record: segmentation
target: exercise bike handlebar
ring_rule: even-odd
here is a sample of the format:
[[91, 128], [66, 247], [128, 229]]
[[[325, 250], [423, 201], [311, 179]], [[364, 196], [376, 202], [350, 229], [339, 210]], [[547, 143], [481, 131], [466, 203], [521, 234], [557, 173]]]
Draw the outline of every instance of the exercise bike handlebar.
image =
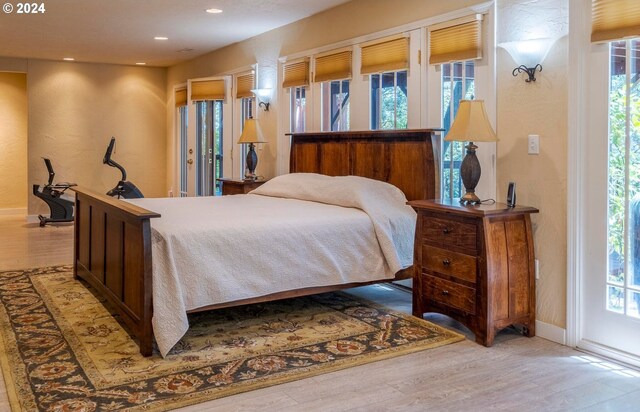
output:
[[124, 168], [115, 161], [111, 159], [112, 154], [115, 143], [115, 137], [112, 137], [105, 154], [103, 158], [103, 163], [115, 168], [119, 169], [122, 175], [121, 181], [126, 181], [126, 172]]
[[43, 158], [49, 175], [47, 186], [51, 186], [53, 184], [54, 176], [55, 178], [55, 173], [52, 166], [50, 159], [46, 158]]

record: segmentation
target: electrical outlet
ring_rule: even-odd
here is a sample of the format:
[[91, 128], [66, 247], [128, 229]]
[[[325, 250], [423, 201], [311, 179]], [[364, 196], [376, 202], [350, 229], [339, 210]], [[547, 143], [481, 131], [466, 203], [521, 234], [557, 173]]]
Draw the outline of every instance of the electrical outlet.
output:
[[537, 259], [534, 260], [535, 272], [535, 277], [537, 280], [540, 279], [539, 264], [539, 260]]
[[539, 155], [539, 135], [528, 135], [528, 154], [532, 155], [533, 154], [537, 155], [538, 153]]

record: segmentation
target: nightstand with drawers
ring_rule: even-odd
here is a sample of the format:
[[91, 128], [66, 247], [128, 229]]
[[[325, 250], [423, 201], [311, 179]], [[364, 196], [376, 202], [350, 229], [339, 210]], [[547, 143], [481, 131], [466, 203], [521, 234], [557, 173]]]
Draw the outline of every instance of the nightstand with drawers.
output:
[[496, 333], [509, 325], [518, 324], [523, 326], [523, 332], [528, 336], [535, 336], [535, 292], [534, 249], [530, 218], [530, 214], [539, 212], [535, 208], [520, 206], [511, 208], [504, 204], [482, 205], [462, 205], [456, 201], [450, 202], [435, 200], [417, 200], [408, 203], [418, 212], [414, 257], [413, 314], [421, 318], [425, 312], [436, 312], [446, 314], [467, 326], [475, 335], [477, 343], [491, 347]]
[[265, 180], [248, 180], [225, 178], [219, 178], [218, 181], [222, 183], [222, 195], [246, 194], [255, 189], [267, 181]]

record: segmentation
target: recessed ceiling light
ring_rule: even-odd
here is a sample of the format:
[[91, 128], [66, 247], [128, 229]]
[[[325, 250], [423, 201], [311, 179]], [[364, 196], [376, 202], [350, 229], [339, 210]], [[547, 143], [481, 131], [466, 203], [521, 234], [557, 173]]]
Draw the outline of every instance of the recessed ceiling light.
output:
[[75, 59], [71, 57], [66, 57], [62, 59], [65, 61], [75, 61]]
[[157, 36], [153, 38], [156, 40], [168, 40], [168, 37], [162, 36]]
[[222, 13], [222, 10], [220, 9], [215, 8], [211, 8], [206, 10], [207, 13], [214, 14]]
[[138, 65], [142, 66], [147, 64], [144, 62], [138, 62], [134, 64]]

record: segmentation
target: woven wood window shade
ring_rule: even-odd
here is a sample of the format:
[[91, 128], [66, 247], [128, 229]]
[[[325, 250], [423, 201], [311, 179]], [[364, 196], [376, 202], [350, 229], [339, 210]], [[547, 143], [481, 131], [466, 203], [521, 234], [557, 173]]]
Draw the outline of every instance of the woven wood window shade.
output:
[[236, 81], [236, 98], [243, 98], [252, 97], [253, 95], [251, 90], [255, 88], [255, 75], [252, 71], [251, 73], [249, 73], [237, 76]]
[[284, 66], [284, 78], [282, 86], [284, 88], [309, 86], [309, 60], [303, 60], [297, 62], [291, 63]]
[[640, 37], [640, 0], [592, 0], [592, 27], [591, 42], [607, 42], [630, 37]]
[[476, 20], [468, 22], [430, 31], [429, 44], [429, 64], [433, 65], [465, 60], [476, 59], [482, 58], [482, 45], [481, 20]]
[[396, 70], [408, 69], [409, 65], [409, 38], [403, 37], [372, 44], [362, 47], [361, 66], [361, 74], [370, 74]]
[[191, 81], [191, 101], [217, 100], [225, 100], [225, 81], [221, 79], [214, 80]]
[[175, 91], [175, 107], [187, 106], [187, 90], [188, 89], [184, 88], [183, 89], [179, 89]]
[[315, 67], [314, 82], [321, 82], [335, 80], [350, 79], [352, 76], [352, 51], [344, 51], [318, 57], [315, 60]]

